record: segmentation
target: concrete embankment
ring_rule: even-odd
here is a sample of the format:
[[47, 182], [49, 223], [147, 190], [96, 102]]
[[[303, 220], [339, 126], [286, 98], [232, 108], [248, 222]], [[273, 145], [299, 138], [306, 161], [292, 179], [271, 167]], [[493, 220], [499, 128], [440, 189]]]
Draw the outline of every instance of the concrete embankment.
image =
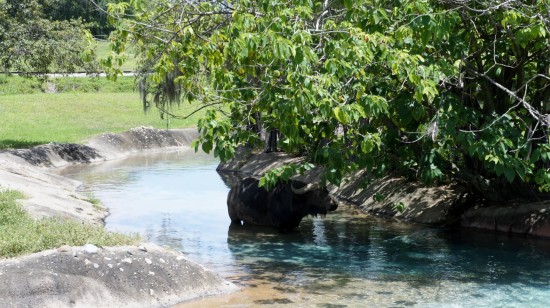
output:
[[[397, 177], [374, 178], [363, 171], [358, 171], [345, 179], [339, 187], [332, 185], [327, 187], [333, 196], [343, 202], [347, 202], [359, 207], [370, 214], [413, 223], [427, 224], [433, 226], [448, 226], [486, 230], [544, 237], [550, 238], [550, 200], [541, 200], [536, 202], [508, 203], [493, 205], [477, 204], [472, 197], [471, 193], [464, 187], [456, 184], [432, 187]], [[261, 177], [267, 170], [281, 166], [288, 163], [302, 163], [302, 158], [287, 155], [283, 153], [268, 153], [253, 154], [241, 148], [236, 158], [229, 162], [218, 165], [218, 171], [227, 177], [236, 176], [244, 177], [248, 176]], [[302, 181], [311, 182], [319, 181], [322, 172], [321, 168], [316, 168], [300, 177]]]
[[89, 245], [78, 247], [62, 247], [22, 257], [0, 261], [0, 301], [3, 307], [164, 307], [185, 301], [206, 296], [231, 292], [237, 290], [235, 286], [197, 264], [187, 259], [184, 255], [150, 244], [137, 247], [109, 247], [99, 248]]
[[[236, 287], [215, 274], [188, 260], [181, 254], [150, 244], [140, 247], [63, 247], [26, 256], [0, 261], [0, 302], [9, 307], [153, 307], [170, 305], [199, 297], [235, 291]], [[108, 210], [88, 202], [88, 197], [77, 192], [80, 183], [51, 173], [49, 169], [80, 163], [93, 163], [122, 158], [138, 152], [188, 148], [197, 135], [196, 129], [164, 130], [140, 127], [121, 134], [105, 134], [94, 137], [85, 144], [48, 144], [28, 149], [0, 152], [0, 189], [14, 189], [25, 193], [26, 199], [21, 201], [22, 206], [35, 218], [48, 217], [63, 217], [93, 224], [102, 224]]]
[[69, 218], [102, 225], [104, 219], [107, 214], [107, 210], [94, 205], [87, 201], [89, 197], [81, 194], [76, 190], [81, 183], [53, 174], [48, 169], [83, 163], [95, 163], [127, 157], [132, 154], [171, 148], [188, 148], [197, 135], [196, 129], [161, 130], [144, 127], [139, 127], [120, 134], [101, 134], [90, 139], [84, 144], [64, 144], [52, 143], [38, 146], [28, 149], [23, 149], [0, 152], [0, 187], [22, 191], [28, 199], [22, 200], [23, 207], [35, 218], [57, 216]]

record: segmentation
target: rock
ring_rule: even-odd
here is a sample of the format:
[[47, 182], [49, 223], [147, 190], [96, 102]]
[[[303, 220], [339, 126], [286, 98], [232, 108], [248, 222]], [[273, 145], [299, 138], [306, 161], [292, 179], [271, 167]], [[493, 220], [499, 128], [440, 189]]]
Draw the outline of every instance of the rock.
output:
[[544, 237], [550, 237], [550, 200], [518, 204], [501, 204], [482, 207], [475, 207], [465, 212], [461, 217], [460, 226], [464, 228], [468, 228], [488, 230], [537, 236]]
[[138, 249], [142, 251], [147, 252], [147, 248], [143, 245], [139, 245], [141, 246], [138, 246]]
[[[149, 246], [112, 248], [99, 248], [91, 243], [81, 247], [63, 247], [34, 254], [0, 261], [0, 306], [19, 307], [142, 307], [168, 306], [198, 297], [235, 291], [236, 287], [198, 265], [188, 261], [179, 263], [181, 255], [154, 245]], [[188, 147], [198, 135], [197, 129], [162, 130], [141, 127], [121, 134], [105, 134], [92, 138], [84, 145], [52, 143], [25, 150], [0, 151], [0, 186], [20, 191], [28, 197], [21, 201], [22, 206], [33, 218], [60, 217], [103, 226], [108, 209], [99, 209], [77, 191], [81, 183], [56, 174], [53, 168], [76, 164], [120, 159], [145, 150], [160, 150], [169, 147]], [[112, 259], [123, 260], [128, 253], [140, 261], [149, 255], [148, 264], [152, 264], [151, 259], [164, 259], [167, 263], [155, 264], [154, 276], [149, 274], [142, 262], [124, 263], [123, 271], [113, 270], [116, 262], [106, 263]], [[188, 273], [194, 271], [204, 272], [203, 279], [198, 279]], [[29, 275], [29, 268], [34, 275]], [[151, 298], [146, 290], [150, 290]], [[79, 256], [85, 256], [83, 261]]]
[[67, 252], [71, 252], [72, 251], [72, 247], [68, 245], [63, 245], [58, 248], [57, 247], [57, 251], [63, 253]]
[[[364, 171], [360, 171], [345, 179], [340, 187], [330, 186], [331, 194], [341, 200], [357, 205], [363, 210], [373, 215], [396, 218], [400, 220], [417, 223], [440, 226], [447, 226], [455, 224], [461, 213], [468, 204], [469, 196], [461, 185], [449, 185], [433, 187], [427, 186], [417, 182], [413, 182], [400, 178], [388, 176], [377, 179], [370, 178]], [[401, 204], [405, 207], [400, 211], [396, 208], [396, 204]]]
[[[87, 254], [84, 261], [73, 258], [71, 254], [61, 254], [54, 250], [0, 261], [0, 277], [0, 306], [15, 307], [166, 307], [195, 298], [235, 291], [236, 287], [199, 265], [189, 261], [185, 262], [177, 261], [180, 254], [154, 245], [148, 245], [148, 252], [144, 252], [135, 247], [105, 247], [94, 254]], [[132, 250], [136, 259], [131, 263], [121, 263], [125, 268], [110, 269], [105, 257], [119, 260], [125, 258], [127, 250]], [[143, 260], [146, 256], [157, 260], [161, 258], [167, 262], [155, 264], [154, 271], [137, 260]], [[29, 269], [34, 273], [29, 276]]]
[[97, 254], [99, 250], [100, 249], [96, 246], [92, 244], [87, 244], [83, 246], [83, 251], [88, 254]]
[[[337, 199], [359, 207], [370, 214], [391, 218], [395, 218], [404, 221], [439, 226], [459, 226], [465, 228], [471, 228], [544, 237], [550, 238], [550, 200], [544, 199], [538, 202], [523, 202], [515, 204], [511, 203], [486, 206], [477, 206], [473, 202], [473, 195], [463, 186], [456, 184], [434, 187], [426, 186], [420, 183], [408, 181], [402, 178], [387, 176], [379, 179], [370, 177], [365, 170], [360, 170], [344, 179], [339, 187], [328, 185], [329, 192]], [[240, 177], [261, 177], [269, 169], [292, 163], [299, 163], [303, 159], [282, 153], [268, 153], [252, 154], [244, 149], [240, 149], [233, 160], [226, 163], [220, 163], [217, 169], [223, 179], [229, 187]], [[318, 182], [322, 173], [322, 168], [317, 167], [296, 178], [308, 183]], [[398, 210], [396, 205], [403, 205], [402, 210]]]

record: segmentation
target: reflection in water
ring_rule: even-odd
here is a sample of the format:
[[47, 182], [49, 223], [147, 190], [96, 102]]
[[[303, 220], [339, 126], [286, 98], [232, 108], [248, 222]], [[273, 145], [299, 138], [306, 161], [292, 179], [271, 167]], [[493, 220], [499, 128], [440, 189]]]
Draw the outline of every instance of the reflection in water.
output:
[[160, 227], [156, 236], [152, 233], [147, 235], [148, 240], [152, 242], [161, 242], [165, 245], [173, 248], [179, 250], [183, 249], [182, 243], [183, 244], [181, 235], [180, 237], [178, 232], [177, 226], [173, 226], [172, 219], [170, 213], [163, 213]]
[[207, 155], [195, 155], [185, 151], [137, 157], [128, 160], [68, 169], [61, 172], [85, 182], [87, 187], [110, 208], [111, 214], [107, 220], [107, 229], [140, 233], [148, 240], [183, 251], [191, 258], [220, 273], [225, 277], [246, 288], [237, 294], [208, 299], [192, 305], [218, 306], [229, 305], [317, 306], [321, 307], [358, 306], [442, 306], [550, 306], [550, 241], [546, 241], [475, 232], [459, 232], [386, 222], [368, 216], [352, 208], [344, 206], [323, 218], [305, 218], [296, 233], [280, 234], [269, 228], [231, 225], [227, 215], [226, 200], [228, 189], [215, 171], [216, 161]]
[[512, 238], [497, 234], [487, 235], [475, 232], [455, 232], [389, 224], [355, 213], [349, 210], [323, 219], [306, 220], [298, 233], [283, 237], [263, 230], [247, 230], [240, 226], [229, 230], [228, 245], [235, 259], [247, 271], [239, 279], [268, 281], [285, 294], [306, 293], [308, 302], [329, 304], [325, 298], [335, 294], [339, 296], [338, 303], [353, 305], [363, 300], [374, 299], [380, 305], [436, 305], [445, 304], [486, 306], [549, 305], [550, 255], [548, 248], [541, 241]]

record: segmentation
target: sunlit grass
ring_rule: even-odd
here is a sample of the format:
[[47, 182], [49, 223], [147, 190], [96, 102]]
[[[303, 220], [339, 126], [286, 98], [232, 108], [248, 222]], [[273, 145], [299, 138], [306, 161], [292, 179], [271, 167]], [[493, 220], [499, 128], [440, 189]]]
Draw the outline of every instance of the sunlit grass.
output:
[[[58, 93], [79, 92], [85, 93], [92, 92], [112, 93], [123, 92], [131, 92], [136, 90], [137, 86], [134, 77], [125, 77], [118, 77], [116, 82], [109, 80], [105, 77], [88, 77], [84, 78], [80, 77], [73, 77], [51, 78], [46, 83], [53, 85], [53, 89]], [[42, 85], [42, 89], [46, 88], [46, 85]]]
[[[122, 132], [134, 127], [143, 126], [152, 126], [158, 128], [179, 128], [195, 126], [201, 112], [186, 120], [173, 119], [168, 121], [160, 119], [158, 112], [152, 111], [148, 113], [143, 112], [138, 92], [118, 93], [105, 93], [46, 93], [11, 95], [0, 95], [0, 149], [26, 147], [49, 142], [72, 143], [82, 142], [86, 138], [97, 134], [111, 132]], [[185, 115], [195, 109], [196, 105], [182, 103], [180, 107], [172, 111], [176, 114]]]
[[25, 94], [38, 93], [42, 92], [42, 83], [39, 79], [32, 77], [27, 78], [23, 77], [3, 74], [0, 74], [0, 96], [4, 95], [13, 94]]
[[134, 77], [119, 77], [116, 82], [111, 81], [104, 77], [70, 77], [50, 78], [45, 80], [34, 77], [25, 77], [13, 75], [0, 74], [0, 96], [16, 94], [28, 94], [50, 92], [64, 93], [71, 92], [81, 92], [85, 93], [90, 92], [117, 93], [115, 92], [131, 92], [137, 89]]
[[99, 246], [132, 245], [141, 242], [139, 235], [127, 235], [116, 233], [106, 231], [102, 226], [97, 226], [80, 222], [55, 218], [48, 218], [36, 220], [32, 218], [22, 209], [17, 200], [25, 198], [23, 194], [17, 191], [9, 190], [0, 190], [0, 258], [6, 258], [55, 248], [63, 245], [80, 246], [87, 244], [92, 244]]

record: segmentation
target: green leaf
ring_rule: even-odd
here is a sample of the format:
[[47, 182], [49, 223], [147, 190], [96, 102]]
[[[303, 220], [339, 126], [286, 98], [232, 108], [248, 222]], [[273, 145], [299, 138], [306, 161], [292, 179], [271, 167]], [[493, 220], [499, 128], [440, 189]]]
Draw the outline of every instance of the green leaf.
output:
[[333, 110], [335, 116], [338, 121], [343, 124], [348, 124], [350, 120], [349, 115], [343, 111], [340, 107], [334, 107]]
[[412, 115], [415, 120], [418, 121], [424, 116], [425, 112], [423, 107], [422, 106], [418, 106], [412, 110]]
[[[545, 67], [548, 57], [547, 28], [539, 18], [548, 12], [542, 1], [511, 1], [505, 6], [492, 6], [492, 1], [477, 1], [474, 10], [467, 10], [465, 1], [455, 1], [445, 6], [436, 1], [371, 1], [331, 2], [328, 9], [322, 1], [239, 1], [227, 6], [218, 1], [200, 1], [192, 7], [184, 1], [156, 1], [132, 0], [132, 6], [140, 2], [147, 11], [124, 18], [122, 5], [118, 6], [114, 44], [116, 50], [124, 51], [130, 41], [137, 40], [136, 54], [142, 55], [140, 71], [155, 73], [146, 78], [151, 85], [146, 95], [155, 99], [163, 109], [171, 106], [163, 91], [169, 89], [216, 109], [218, 116], [207, 113], [199, 125], [202, 147], [222, 157], [229, 157], [233, 146], [247, 144], [253, 146], [263, 144], [258, 129], [277, 127], [283, 137], [278, 144], [288, 153], [308, 153], [327, 170], [326, 179], [336, 184], [350, 171], [367, 166], [374, 172], [392, 172], [411, 177], [421, 177], [427, 184], [443, 178], [451, 180], [458, 170], [489, 178], [496, 173], [502, 180], [536, 183], [540, 189], [548, 187], [545, 175], [550, 152], [543, 139], [547, 132], [540, 119], [488, 80], [492, 80], [510, 91], [516, 91], [541, 114], [547, 114], [546, 99], [544, 83], [549, 75]], [[431, 124], [437, 118], [438, 139], [421, 138], [415, 143], [401, 142], [416, 140]], [[182, 28], [178, 18], [191, 15], [198, 17], [191, 28]], [[120, 55], [113, 55], [105, 61], [114, 72], [123, 59]], [[277, 177], [286, 177], [290, 169], [281, 169], [266, 178], [267, 183], [273, 183]], [[19, 54], [7, 48], [0, 48], [2, 55]], [[184, 86], [174, 88], [166, 81], [177, 81]], [[231, 16], [210, 13], [225, 9]], [[341, 126], [345, 127], [345, 135], [336, 133]]]
[[366, 136], [361, 143], [361, 149], [364, 154], [370, 153], [373, 149], [374, 147], [374, 143], [372, 139], [370, 137]]
[[344, 0], [344, 4], [347, 9], [349, 10], [353, 8], [354, 1], [352, 0]]
[[199, 142], [198, 140], [194, 140], [191, 144], [191, 148], [193, 148], [195, 152], [198, 152]]
[[210, 153], [211, 149], [212, 151], [213, 145], [213, 144], [211, 140], [207, 140], [202, 143], [202, 150], [206, 153]]
[[300, 46], [296, 48], [296, 54], [294, 58], [294, 63], [298, 65], [303, 63], [304, 61], [304, 55], [303, 48]]
[[512, 168], [508, 167], [504, 169], [504, 174], [508, 182], [512, 183], [514, 181], [516, 174], [515, 170]]

